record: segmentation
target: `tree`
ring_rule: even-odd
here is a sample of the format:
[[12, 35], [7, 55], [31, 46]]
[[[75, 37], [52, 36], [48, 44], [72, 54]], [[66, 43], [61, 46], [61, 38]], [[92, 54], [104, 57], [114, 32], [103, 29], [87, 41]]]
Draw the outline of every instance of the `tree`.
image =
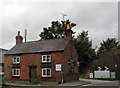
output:
[[[78, 55], [80, 64], [79, 68], [80, 72], [82, 67], [87, 65], [98, 56], [96, 55], [95, 51], [96, 50], [92, 48], [92, 41], [89, 41], [88, 32], [89, 31], [82, 31], [82, 32], [78, 34], [77, 38], [73, 38], [73, 41], [77, 50]], [[77, 25], [74, 23], [72, 23], [68, 20], [64, 21], [60, 21], [62, 22], [55, 21], [52, 21], [51, 24], [51, 26], [47, 28], [43, 28], [43, 32], [40, 33], [41, 40], [47, 39], [60, 38], [64, 38], [65, 34], [65, 30], [67, 29], [67, 25], [68, 23], [71, 27], [71, 28]]]
[[104, 42], [104, 39], [101, 44], [100, 42], [101, 47], [100, 45], [99, 52], [104, 51], [110, 50], [111, 49], [115, 49], [119, 48], [120, 44], [119, 46], [119, 43], [116, 38], [107, 38]]
[[97, 58], [97, 56], [95, 51], [96, 50], [92, 48], [92, 41], [90, 41], [88, 35], [88, 31], [82, 31], [82, 32], [78, 34], [77, 38], [75, 38], [73, 39], [75, 46], [76, 47], [79, 59], [80, 60], [78, 60], [80, 64], [79, 69], [80, 72], [81, 70], [81, 68], [87, 65], [92, 61]]
[[71, 27], [71, 28], [77, 25], [74, 23], [72, 23], [68, 20], [64, 21], [60, 21], [62, 22], [55, 21], [52, 21], [51, 24], [51, 26], [47, 28], [43, 28], [43, 33], [42, 31], [39, 35], [41, 38], [41, 40], [46, 39], [60, 38], [64, 38], [65, 34], [65, 30], [67, 29], [67, 25], [68, 23]]

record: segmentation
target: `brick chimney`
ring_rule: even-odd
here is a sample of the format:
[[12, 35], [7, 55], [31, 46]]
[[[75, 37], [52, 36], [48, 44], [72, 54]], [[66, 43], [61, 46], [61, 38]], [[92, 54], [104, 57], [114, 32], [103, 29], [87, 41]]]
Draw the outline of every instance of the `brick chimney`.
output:
[[20, 34], [20, 31], [18, 31], [18, 35], [14, 38], [16, 38], [16, 45], [22, 43], [23, 38]]
[[69, 24], [67, 24], [67, 30], [65, 32], [67, 40], [68, 39], [72, 39], [72, 37], [73, 31], [71, 29]]

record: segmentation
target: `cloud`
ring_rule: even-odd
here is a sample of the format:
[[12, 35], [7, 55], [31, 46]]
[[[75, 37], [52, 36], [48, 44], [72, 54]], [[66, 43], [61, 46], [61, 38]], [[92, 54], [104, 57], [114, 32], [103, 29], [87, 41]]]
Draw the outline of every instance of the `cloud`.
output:
[[51, 21], [56, 20], [60, 21], [61, 19], [62, 21], [62, 16], [60, 13], [60, 12], [65, 14], [68, 15], [64, 18], [66, 19], [70, 19], [73, 22], [77, 24], [77, 26], [72, 30], [76, 31], [76, 35], [83, 30], [88, 30], [90, 39], [93, 40], [93, 47], [98, 46], [100, 42], [108, 37], [116, 37], [118, 23], [117, 22], [118, 17], [117, 10], [117, 2], [38, 2], [40, 1], [35, 2], [31, 0], [30, 1], [26, 0], [20, 0], [22, 1], [17, 0], [7, 1], [5, 0], [3, 3], [3, 14], [2, 19], [3, 17], [2, 24], [2, 47], [5, 48], [9, 49], [13, 46], [15, 45], [15, 36], [17, 35], [17, 31], [21, 31], [21, 33], [24, 37], [24, 29], [27, 29], [27, 40], [30, 41], [40, 40], [39, 33], [42, 31], [43, 27], [47, 27], [50, 26]]

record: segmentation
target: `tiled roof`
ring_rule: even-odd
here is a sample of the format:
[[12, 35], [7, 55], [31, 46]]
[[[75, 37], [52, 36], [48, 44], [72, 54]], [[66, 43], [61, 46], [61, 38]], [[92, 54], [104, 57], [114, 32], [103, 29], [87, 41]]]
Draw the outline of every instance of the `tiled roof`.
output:
[[66, 46], [70, 40], [65, 38], [61, 38], [63, 39], [50, 39], [46, 40], [36, 41], [28, 42], [15, 45], [14, 47], [9, 50], [6, 54], [17, 54], [30, 53], [45, 52], [57, 51], [61, 51], [65, 49]]

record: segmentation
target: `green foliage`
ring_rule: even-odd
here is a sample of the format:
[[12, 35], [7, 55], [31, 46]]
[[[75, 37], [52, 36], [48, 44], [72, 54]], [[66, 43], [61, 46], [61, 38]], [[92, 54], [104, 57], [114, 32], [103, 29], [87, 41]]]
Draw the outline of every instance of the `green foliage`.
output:
[[118, 45], [118, 49], [120, 49], [120, 45]]
[[39, 85], [50, 86], [58, 86], [60, 84], [50, 83], [44, 83]]
[[79, 75], [79, 78], [86, 78], [84, 77], [85, 75], [86, 74], [83, 74]]
[[48, 82], [40, 83], [39, 81], [35, 81], [31, 83], [28, 82], [30, 81], [15, 81], [11, 80], [8, 78], [3, 77], [2, 80], [2, 85], [6, 86], [6, 83], [18, 84], [31, 85], [43, 85], [47, 86], [45, 85], [52, 86], [58, 86], [60, 84], [54, 83], [50, 83], [52, 82], [46, 83]]
[[61, 21], [61, 22], [56, 21], [52, 21], [51, 24], [51, 26], [47, 28], [43, 28], [43, 33], [42, 31], [39, 35], [41, 38], [41, 40], [46, 39], [60, 38], [64, 38], [65, 34], [65, 30], [67, 29], [67, 24], [70, 24], [71, 28], [77, 25], [74, 23], [72, 23], [68, 20], [65, 21]]
[[2, 83], [9, 83], [14, 82], [8, 78], [3, 77], [2, 79]]
[[[95, 49], [92, 48], [92, 41], [89, 41], [88, 32], [89, 31], [83, 31], [82, 33], [78, 34], [77, 38], [74, 38], [73, 41], [77, 50], [78, 56], [79, 56], [79, 60], [80, 64], [79, 69], [83, 68], [82, 67], [87, 65], [97, 57], [96, 52], [95, 54]], [[62, 22], [55, 21], [52, 21], [51, 24], [51, 26], [47, 28], [43, 28], [43, 32], [42, 32], [39, 34], [41, 38], [41, 40], [47, 39], [60, 38], [64, 38], [65, 36], [65, 32], [67, 29], [67, 25], [68, 23], [71, 27], [71, 28], [77, 25], [74, 23], [72, 23], [68, 20], [64, 21], [60, 21]]]
[[77, 38], [75, 38], [73, 39], [75, 46], [76, 47], [79, 59], [80, 60], [78, 60], [80, 64], [79, 69], [80, 72], [82, 68], [83, 67], [87, 65], [92, 61], [97, 58], [97, 56], [95, 52], [95, 49], [92, 48], [92, 41], [90, 41], [88, 35], [88, 31], [82, 31], [82, 32], [78, 34]]
[[29, 83], [33, 84], [39, 84], [39, 82], [35, 79], [33, 80], [31, 80], [33, 81]]
[[116, 38], [107, 38], [104, 42], [104, 39], [101, 44], [99, 45], [101, 45], [99, 49], [99, 52], [108, 50], [113, 49], [118, 49], [120, 47], [119, 43]]
[[100, 49], [100, 51], [106, 51], [106, 50], [105, 46], [101, 46]]

